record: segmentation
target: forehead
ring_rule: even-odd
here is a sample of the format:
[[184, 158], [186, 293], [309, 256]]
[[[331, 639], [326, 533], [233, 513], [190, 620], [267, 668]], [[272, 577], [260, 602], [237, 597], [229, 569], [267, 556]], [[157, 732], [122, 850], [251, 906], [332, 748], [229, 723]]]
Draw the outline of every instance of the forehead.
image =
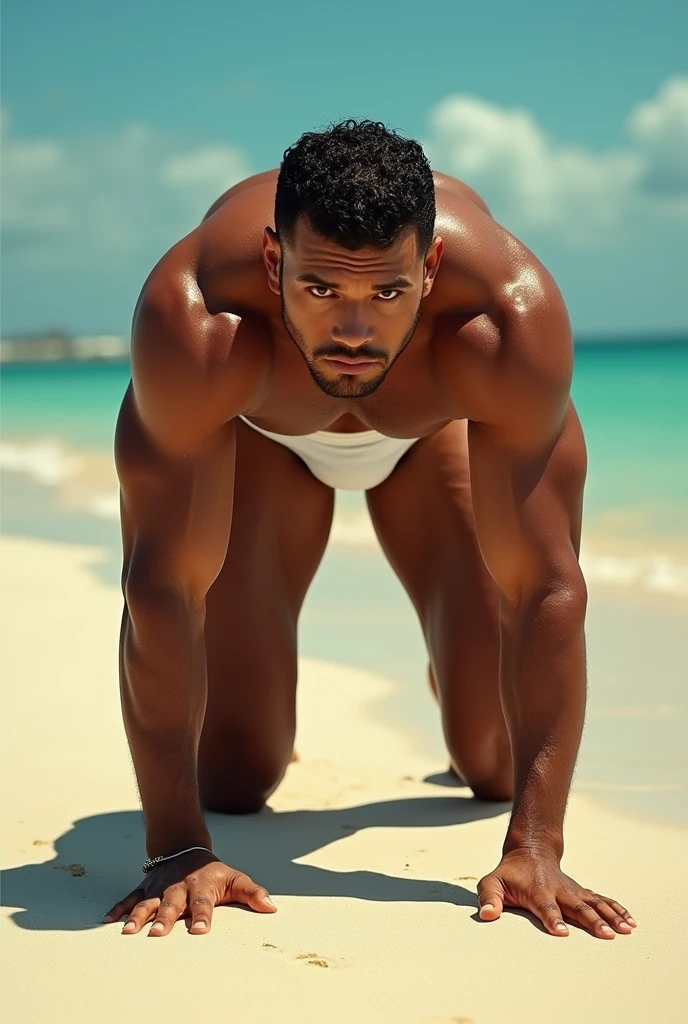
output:
[[325, 238], [314, 231], [303, 218], [299, 218], [294, 227], [293, 243], [284, 248], [285, 269], [296, 274], [319, 269], [339, 272], [345, 274], [370, 275], [390, 277], [412, 273], [417, 263], [419, 255], [417, 230], [412, 224], [403, 230], [392, 246], [386, 249], [367, 247], [353, 251]]

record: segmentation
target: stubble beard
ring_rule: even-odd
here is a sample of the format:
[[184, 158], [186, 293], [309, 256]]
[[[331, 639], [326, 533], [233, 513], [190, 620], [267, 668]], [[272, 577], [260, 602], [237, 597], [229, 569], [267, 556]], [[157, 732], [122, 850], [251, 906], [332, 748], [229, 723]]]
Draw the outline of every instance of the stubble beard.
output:
[[349, 399], [363, 398], [373, 393], [381, 386], [390, 370], [413, 337], [421, 315], [421, 304], [419, 304], [412, 326], [404, 337], [401, 345], [395, 355], [376, 377], [368, 381], [362, 381], [358, 376], [342, 374], [338, 379], [330, 380], [318, 369], [309, 355], [302, 335], [289, 316], [282, 295], [281, 304], [282, 321], [287, 332], [299, 350], [313, 380], [320, 389], [330, 397]]

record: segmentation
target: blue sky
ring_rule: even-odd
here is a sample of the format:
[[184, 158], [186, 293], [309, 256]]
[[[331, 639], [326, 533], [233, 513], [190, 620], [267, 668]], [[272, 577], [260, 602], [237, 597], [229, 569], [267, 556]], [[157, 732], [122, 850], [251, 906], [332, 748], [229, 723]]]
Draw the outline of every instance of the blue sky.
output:
[[688, 6], [678, 0], [660, 0], [641, 9], [623, 2], [581, 0], [567, 10], [536, 0], [527, 4], [440, 2], [431, 5], [354, 1], [338, 6], [293, 1], [238, 5], [201, 0], [195, 5], [170, 0], [120, 1], [116, 4], [8, 0], [3, 9], [2, 131], [3, 135], [3, 334], [54, 326], [80, 333], [127, 333], [140, 285], [164, 251], [192, 228], [219, 192], [248, 173], [279, 165], [283, 150], [302, 133], [348, 115], [376, 118], [422, 141], [435, 168], [461, 176], [484, 195], [498, 219], [530, 246], [558, 279], [578, 333], [688, 329], [685, 246], [688, 239]]

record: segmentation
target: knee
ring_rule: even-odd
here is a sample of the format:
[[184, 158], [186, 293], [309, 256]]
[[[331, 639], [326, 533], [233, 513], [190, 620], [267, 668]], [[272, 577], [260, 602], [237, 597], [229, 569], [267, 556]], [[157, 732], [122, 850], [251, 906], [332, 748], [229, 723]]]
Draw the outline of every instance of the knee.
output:
[[253, 814], [260, 812], [265, 805], [267, 797], [263, 794], [244, 790], [240, 792], [230, 792], [225, 790], [218, 792], [206, 791], [201, 794], [202, 805], [205, 810], [217, 813], [234, 815]]
[[474, 751], [470, 754], [464, 749], [461, 756], [456, 758], [452, 757], [452, 763], [459, 766], [457, 772], [472, 790], [475, 797], [480, 800], [490, 802], [500, 802], [513, 800], [513, 765], [510, 744], [507, 735], [501, 735], [480, 752]]
[[223, 765], [224, 770], [215, 772], [199, 778], [199, 788], [202, 806], [207, 810], [224, 814], [254, 814], [260, 812], [267, 800], [277, 787], [285, 774], [287, 764], [263, 763], [249, 771], [246, 765]]
[[510, 778], [498, 777], [470, 782], [468, 782], [476, 799], [487, 802], [502, 802], [511, 801], [513, 797], [513, 786]]

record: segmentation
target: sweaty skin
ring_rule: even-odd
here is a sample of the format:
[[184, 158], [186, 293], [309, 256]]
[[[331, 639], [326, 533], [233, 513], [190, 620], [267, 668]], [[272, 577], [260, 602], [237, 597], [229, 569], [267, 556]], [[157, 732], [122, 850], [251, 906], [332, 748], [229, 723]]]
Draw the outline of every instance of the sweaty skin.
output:
[[[365, 495], [381, 545], [416, 608], [428, 647], [430, 683], [439, 703], [451, 764], [482, 800], [514, 800], [501, 861], [477, 886], [482, 920], [495, 920], [506, 905], [530, 910], [552, 935], [568, 935], [567, 921], [607, 939], [636, 925], [626, 909], [561, 873], [563, 819], [584, 716], [586, 588], [578, 562], [586, 455], [581, 425], [569, 396], [573, 351], [568, 314], [553, 278], [526, 247], [492, 219], [483, 201], [466, 184], [437, 173], [435, 239], [423, 257], [414, 227], [403, 231], [391, 249], [349, 251], [317, 235], [302, 218], [283, 250], [272, 228], [276, 169], [247, 179], [221, 196], [200, 225], [165, 254], [146, 280], [134, 314], [131, 382], [122, 403], [116, 435], [124, 557], [120, 667], [123, 713], [142, 801], [149, 857], [212, 843], [203, 810], [246, 814], [260, 809], [279, 783], [294, 752], [297, 627], [300, 608], [327, 543], [335, 496], [294, 453], [244, 424], [239, 413], [268, 430], [286, 434], [375, 430], [392, 437], [419, 437], [388, 478]], [[275, 911], [265, 889], [209, 852], [197, 850], [158, 865], [107, 915], [133, 934], [152, 921], [151, 935], [167, 935], [180, 915], [189, 917], [192, 934], [209, 930], [214, 905], [239, 901], [262, 913]], [[353, 374], [350, 363], [364, 357], [370, 362]]]

